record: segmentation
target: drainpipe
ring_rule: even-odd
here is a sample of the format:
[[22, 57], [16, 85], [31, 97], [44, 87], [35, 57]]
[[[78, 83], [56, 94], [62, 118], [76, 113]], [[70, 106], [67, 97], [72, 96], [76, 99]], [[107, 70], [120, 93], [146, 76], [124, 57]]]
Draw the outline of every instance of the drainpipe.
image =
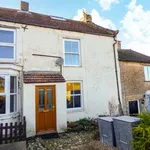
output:
[[118, 98], [119, 106], [118, 107], [119, 115], [123, 115], [123, 111], [121, 103], [120, 95], [120, 91], [118, 77], [117, 63], [116, 54], [116, 50], [115, 46], [117, 43], [116, 37], [119, 32], [119, 30], [117, 30], [113, 38], [114, 38], [113, 48], [114, 56], [115, 69], [116, 79], [117, 88]]

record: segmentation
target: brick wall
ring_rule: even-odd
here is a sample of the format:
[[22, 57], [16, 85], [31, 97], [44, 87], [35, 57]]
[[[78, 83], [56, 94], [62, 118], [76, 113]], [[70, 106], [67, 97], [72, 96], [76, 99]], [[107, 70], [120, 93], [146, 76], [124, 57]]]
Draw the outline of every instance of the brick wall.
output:
[[128, 107], [127, 109], [128, 103], [126, 103], [130, 100], [143, 99], [143, 96], [147, 90], [150, 90], [150, 82], [146, 82], [145, 80], [144, 73], [144, 65], [150, 65], [150, 64], [144, 63], [130, 62], [126, 62], [120, 61], [120, 71], [122, 91], [123, 103], [123, 108], [126, 113], [127, 113], [128, 109]]

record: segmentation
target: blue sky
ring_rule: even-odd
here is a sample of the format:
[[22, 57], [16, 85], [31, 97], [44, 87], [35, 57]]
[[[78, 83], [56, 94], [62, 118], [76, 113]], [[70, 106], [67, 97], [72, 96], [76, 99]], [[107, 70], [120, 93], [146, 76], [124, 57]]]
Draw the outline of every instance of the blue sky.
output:
[[[82, 15], [82, 10], [85, 9], [87, 13], [91, 14], [94, 22], [98, 24], [107, 28], [115, 29], [119, 29], [120, 31], [119, 36], [118, 34], [118, 39], [122, 41], [122, 48], [126, 48], [135, 50], [145, 54], [150, 55], [150, 0], [26, 0], [30, 5], [30, 11], [38, 12], [40, 13], [58, 16], [60, 16], [71, 19], [79, 20]], [[0, 0], [0, 6], [3, 7], [11, 8], [15, 8], [19, 9], [20, 5], [20, 0]]]

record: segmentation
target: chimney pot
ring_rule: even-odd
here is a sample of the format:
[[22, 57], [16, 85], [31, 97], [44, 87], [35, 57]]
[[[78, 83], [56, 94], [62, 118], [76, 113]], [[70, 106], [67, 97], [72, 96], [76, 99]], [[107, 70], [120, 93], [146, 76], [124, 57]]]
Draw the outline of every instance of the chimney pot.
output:
[[86, 13], [83, 11], [83, 17], [79, 20], [84, 22], [87, 23], [92, 23], [92, 16], [91, 15]]
[[121, 41], [117, 41], [117, 49], [121, 49]]
[[24, 1], [21, 1], [20, 9], [23, 11], [29, 11], [29, 3]]

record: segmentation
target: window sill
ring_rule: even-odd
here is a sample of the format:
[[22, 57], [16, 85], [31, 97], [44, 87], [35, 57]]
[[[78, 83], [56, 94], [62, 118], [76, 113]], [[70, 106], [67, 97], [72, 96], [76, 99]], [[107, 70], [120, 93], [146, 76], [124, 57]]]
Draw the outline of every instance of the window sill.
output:
[[79, 65], [81, 66], [65, 66], [65, 65], [62, 67], [70, 67], [81, 68], [83, 66]]
[[67, 109], [67, 113], [79, 112], [83, 112], [84, 111], [83, 108], [73, 108], [71, 109]]
[[14, 113], [6, 114], [0, 114], [0, 120], [5, 120], [13, 118], [17, 118], [19, 116], [19, 112], [12, 112]]
[[150, 80], [144, 80], [144, 82], [150, 82]]

